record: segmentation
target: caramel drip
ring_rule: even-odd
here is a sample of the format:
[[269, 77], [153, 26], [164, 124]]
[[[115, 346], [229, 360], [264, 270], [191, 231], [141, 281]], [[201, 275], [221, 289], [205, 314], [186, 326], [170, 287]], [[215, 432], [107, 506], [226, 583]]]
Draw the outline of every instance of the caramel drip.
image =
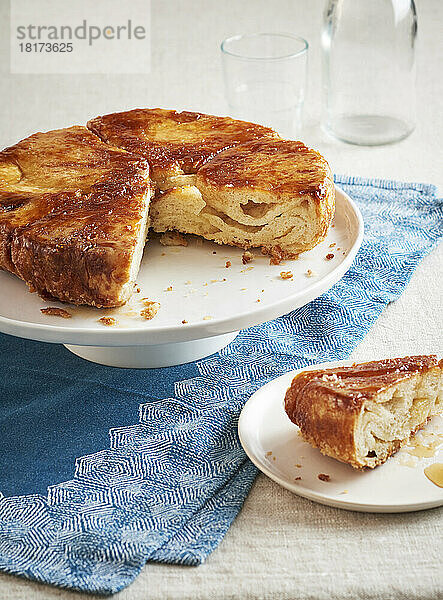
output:
[[443, 487], [443, 463], [434, 463], [424, 469], [424, 473], [429, 480], [433, 483], [439, 487]]

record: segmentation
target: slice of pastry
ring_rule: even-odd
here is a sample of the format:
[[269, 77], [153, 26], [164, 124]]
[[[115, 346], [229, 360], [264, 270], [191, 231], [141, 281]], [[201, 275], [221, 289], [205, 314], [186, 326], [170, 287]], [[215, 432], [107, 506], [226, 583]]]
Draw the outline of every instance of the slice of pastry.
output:
[[179, 185], [192, 184], [198, 168], [222, 150], [246, 142], [266, 137], [279, 137], [272, 129], [252, 123], [194, 112], [157, 109], [137, 109], [100, 116], [87, 122], [87, 127], [104, 141], [131, 152], [136, 152], [148, 159], [151, 170], [151, 177], [158, 190], [166, 190]]
[[438, 363], [436, 356], [430, 355], [375, 361], [346, 367], [323, 370], [304, 371], [296, 376], [286, 394], [285, 401], [286, 412], [292, 422], [299, 426], [303, 438], [323, 453], [358, 468], [369, 467], [373, 468], [383, 463], [405, 443], [428, 419], [442, 411], [443, 403], [443, 362]]
[[157, 233], [172, 230], [199, 235], [213, 241], [247, 248], [262, 247], [271, 253], [275, 248], [281, 257], [311, 249], [325, 237], [334, 214], [335, 196], [332, 174], [326, 161], [320, 154], [298, 142], [282, 140], [273, 130], [256, 124], [198, 113], [153, 109], [137, 109], [131, 111], [103, 116], [90, 121], [87, 126], [104, 141], [142, 155], [149, 160], [152, 178], [157, 190], [150, 213], [153, 228]]
[[289, 256], [311, 249], [325, 237], [334, 215], [335, 205], [335, 192], [332, 173], [325, 159], [317, 152], [308, 148], [301, 142], [267, 138], [242, 144], [221, 152], [210, 160], [197, 171], [194, 185], [177, 187], [157, 195], [152, 201], [151, 216], [153, 229], [158, 233], [177, 228], [180, 232], [196, 234], [218, 243], [236, 245], [244, 248], [261, 247], [271, 252], [277, 247], [282, 256]]
[[48, 296], [78, 304], [87, 304], [99, 307], [111, 307], [123, 304], [131, 294], [142, 256], [148, 222], [150, 187], [148, 162], [143, 158], [106, 145], [85, 128], [75, 127], [35, 134], [0, 153], [0, 267], [17, 275], [42, 296]]

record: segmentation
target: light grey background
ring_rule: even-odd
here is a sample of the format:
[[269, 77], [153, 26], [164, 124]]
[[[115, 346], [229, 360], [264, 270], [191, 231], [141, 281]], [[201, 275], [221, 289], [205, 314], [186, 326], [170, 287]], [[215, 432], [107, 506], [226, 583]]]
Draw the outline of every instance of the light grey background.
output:
[[[309, 83], [302, 140], [323, 152], [335, 172], [435, 183], [442, 189], [442, 110], [443, 86], [441, 68], [443, 4], [440, 0], [417, 0], [419, 27], [418, 86], [418, 127], [409, 138], [395, 145], [375, 148], [349, 146], [326, 136], [319, 128], [321, 82], [319, 38], [323, 0], [152, 0], [152, 71], [150, 75], [29, 76], [9, 74], [9, 1], [0, 0], [0, 146], [6, 146], [33, 132], [80, 123], [99, 114], [142, 106], [196, 110], [226, 115], [218, 44], [223, 38], [237, 33], [260, 31], [289, 31], [305, 37], [310, 43]], [[120, 600], [164, 599], [271, 598], [379, 600], [400, 599], [436, 600], [443, 597], [441, 528], [442, 509], [399, 515], [366, 515], [324, 507], [297, 497], [260, 475], [242, 511], [218, 549], [198, 569], [149, 564], [133, 584], [116, 597]], [[440, 247], [422, 262], [401, 299], [390, 305], [351, 357], [361, 359], [377, 356], [442, 351], [441, 282], [443, 255]], [[87, 597], [0, 574], [0, 596], [1, 600], [69, 598], [74, 600]]]

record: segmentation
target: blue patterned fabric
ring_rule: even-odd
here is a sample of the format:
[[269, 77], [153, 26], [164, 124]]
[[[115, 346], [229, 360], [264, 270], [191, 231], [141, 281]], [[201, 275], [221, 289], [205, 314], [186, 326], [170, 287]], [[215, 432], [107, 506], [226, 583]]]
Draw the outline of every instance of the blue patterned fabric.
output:
[[199, 565], [220, 542], [241, 507], [257, 472], [246, 458], [237, 438], [237, 422], [240, 410], [250, 395], [267, 381], [287, 371], [316, 362], [346, 358], [367, 332], [387, 304], [399, 297], [420, 259], [428, 253], [442, 234], [443, 202], [435, 198], [435, 188], [428, 185], [339, 177], [336, 182], [353, 197], [362, 211], [366, 228], [364, 242], [349, 272], [327, 294], [279, 319], [242, 331], [227, 349], [193, 365], [148, 371], [112, 369], [83, 361], [59, 346], [0, 336], [0, 487], [5, 495], [0, 498], [0, 568], [5, 571], [60, 586], [101, 593], [113, 593], [130, 584], [147, 560], [189, 565]]

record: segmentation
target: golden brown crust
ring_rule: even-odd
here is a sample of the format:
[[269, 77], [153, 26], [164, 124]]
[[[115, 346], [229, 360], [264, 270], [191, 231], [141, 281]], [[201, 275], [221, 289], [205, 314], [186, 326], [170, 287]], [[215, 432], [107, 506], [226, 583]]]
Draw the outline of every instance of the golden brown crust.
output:
[[[415, 356], [371, 362], [340, 368], [321, 370], [303, 371], [294, 378], [285, 396], [285, 410], [291, 421], [298, 425], [303, 436], [310, 444], [320, 449], [323, 453], [358, 467], [363, 466], [357, 456], [356, 441], [356, 431], [358, 420], [366, 402], [375, 398], [378, 393], [418, 373], [429, 371], [438, 365], [436, 355]], [[398, 450], [401, 444], [400, 440], [394, 440], [389, 448], [388, 456]], [[373, 467], [385, 461], [386, 457], [382, 460], [374, 461]]]
[[303, 394], [307, 391], [312, 395], [331, 394], [340, 399], [340, 403], [344, 410], [359, 410], [364, 401], [373, 397], [382, 390], [398, 382], [416, 372], [421, 372], [437, 365], [437, 357], [433, 355], [419, 355], [357, 364], [347, 367], [304, 371], [296, 376], [293, 381], [290, 390], [300, 393], [303, 388]]
[[278, 139], [262, 139], [257, 141], [252, 141], [222, 152], [199, 170], [199, 176], [209, 183], [217, 187], [246, 187], [279, 193], [287, 193], [293, 196], [300, 196], [311, 195], [321, 198], [325, 196], [325, 180], [330, 174], [330, 169], [325, 159], [317, 152], [305, 146], [302, 142]]
[[186, 174], [195, 173], [199, 167], [222, 150], [253, 140], [269, 136], [276, 138], [277, 134], [272, 129], [256, 124], [232, 119], [228, 117], [220, 117], [190, 111], [179, 112], [157, 108], [155, 109], [135, 109], [130, 111], [110, 114], [98, 117], [89, 121], [87, 127], [106, 142], [144, 156], [149, 162], [154, 180], [160, 172], [177, 167]]
[[0, 267], [17, 274], [34, 290], [41, 294], [78, 304], [89, 304], [101, 307], [121, 305], [125, 300], [121, 295], [123, 286], [128, 282], [131, 261], [140, 232], [141, 223], [147, 210], [146, 196], [149, 191], [148, 164], [144, 159], [104, 144], [84, 127], [71, 128], [35, 134], [0, 153]]

